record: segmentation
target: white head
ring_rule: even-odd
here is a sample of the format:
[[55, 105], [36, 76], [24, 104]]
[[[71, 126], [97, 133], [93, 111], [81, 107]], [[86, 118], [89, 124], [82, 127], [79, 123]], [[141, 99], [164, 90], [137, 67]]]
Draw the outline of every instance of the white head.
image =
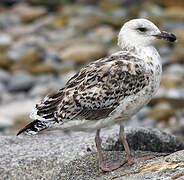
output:
[[156, 25], [155, 25], [150, 21], [146, 19], [134, 19], [125, 23], [121, 29], [119, 34], [118, 37], [118, 44], [122, 49], [125, 48], [129, 48], [137, 46], [138, 47], [146, 47], [152, 45], [153, 42], [157, 39], [165, 39], [171, 42], [174, 42], [176, 39], [175, 35], [165, 32], [161, 32]]

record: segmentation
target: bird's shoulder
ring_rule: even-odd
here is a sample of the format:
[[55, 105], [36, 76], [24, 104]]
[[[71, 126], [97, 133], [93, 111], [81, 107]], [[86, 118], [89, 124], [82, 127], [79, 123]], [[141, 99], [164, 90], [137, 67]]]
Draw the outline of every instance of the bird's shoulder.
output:
[[100, 59], [96, 61], [91, 63], [85, 67], [83, 68], [77, 73], [66, 83], [65, 88], [66, 89], [68, 89], [76, 87], [82, 83], [82, 84], [86, 84], [87, 82], [94, 83], [95, 83], [95, 78], [105, 80], [108, 76], [108, 79], [112, 78], [118, 74], [119, 72], [119, 75], [123, 76], [122, 72], [129, 72], [129, 74], [132, 74], [141, 73], [140, 70], [144, 72], [144, 65], [143, 60], [142, 60], [135, 56], [130, 54], [129, 52], [120, 51], [109, 56]]

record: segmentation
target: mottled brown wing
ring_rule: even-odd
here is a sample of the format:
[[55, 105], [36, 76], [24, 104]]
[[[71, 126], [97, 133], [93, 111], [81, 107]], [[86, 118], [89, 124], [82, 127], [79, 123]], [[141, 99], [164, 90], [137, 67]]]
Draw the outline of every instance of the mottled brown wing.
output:
[[34, 119], [39, 119], [52, 120], [57, 121], [57, 119], [55, 117], [55, 113], [58, 109], [58, 106], [61, 102], [64, 94], [62, 89], [60, 90], [47, 95], [41, 102], [41, 103], [36, 105], [35, 109], [32, 114], [33, 114]]
[[96, 110], [94, 109], [95, 110], [91, 109], [83, 108], [80, 112], [75, 118], [80, 120], [81, 119], [92, 120], [96, 120], [103, 119], [107, 117], [108, 117], [108, 116], [114, 109], [115, 108], [100, 109], [98, 110], [97, 108]]
[[76, 119], [97, 120], [102, 119], [108, 117], [110, 113], [114, 110], [125, 97], [135, 94], [149, 84], [150, 74], [146, 70], [143, 63], [141, 63], [141, 60], [127, 54], [118, 53], [118, 54], [107, 57], [94, 62], [83, 68], [74, 76], [66, 83], [65, 87], [56, 92], [51, 94], [47, 96], [42, 100], [40, 104], [37, 104], [32, 117], [39, 120], [46, 121], [48, 120], [60, 122]]
[[149, 75], [139, 62], [124, 61], [119, 58], [110, 61], [108, 57], [107, 59], [102, 59], [91, 64], [84, 68], [72, 78], [67, 83], [64, 90], [65, 94], [56, 114], [57, 119], [60, 121], [64, 120], [80, 119], [93, 120], [97, 120], [108, 117], [109, 114], [118, 106], [120, 101], [126, 97], [135, 94], [148, 85], [149, 81]]

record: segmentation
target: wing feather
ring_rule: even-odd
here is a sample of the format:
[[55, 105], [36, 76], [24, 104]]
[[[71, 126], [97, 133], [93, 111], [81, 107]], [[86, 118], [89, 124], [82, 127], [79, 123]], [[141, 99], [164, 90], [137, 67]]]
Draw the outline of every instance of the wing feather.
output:
[[42, 102], [36, 106], [36, 110], [35, 112], [36, 116], [40, 116], [44, 119], [54, 120], [61, 122], [70, 120], [75, 119], [97, 120], [105, 118], [118, 106], [120, 101], [126, 97], [135, 94], [149, 84], [149, 79], [150, 75], [144, 66], [144, 62], [127, 53], [121, 52], [99, 60], [90, 64], [81, 70], [66, 83], [65, 87], [61, 89], [57, 92], [53, 94], [46, 96]]

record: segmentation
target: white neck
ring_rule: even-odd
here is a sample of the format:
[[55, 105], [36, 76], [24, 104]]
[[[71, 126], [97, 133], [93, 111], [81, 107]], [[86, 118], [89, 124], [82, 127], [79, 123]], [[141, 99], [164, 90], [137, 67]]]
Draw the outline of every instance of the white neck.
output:
[[[122, 45], [121, 43], [121, 47], [119, 43], [118, 44], [123, 51], [131, 52], [136, 56], [137, 56], [142, 59], [145, 59], [146, 61], [145, 57], [152, 58], [152, 57], [154, 58], [153, 61], [157, 61], [154, 63], [160, 63], [158, 64], [162, 63], [160, 61], [160, 56], [158, 52], [154, 47], [155, 46], [149, 45], [151, 46], [136, 46], [138, 45], [134, 46], [130, 45], [126, 46], [122, 46]], [[124, 43], [123, 45], [125, 45]]]

